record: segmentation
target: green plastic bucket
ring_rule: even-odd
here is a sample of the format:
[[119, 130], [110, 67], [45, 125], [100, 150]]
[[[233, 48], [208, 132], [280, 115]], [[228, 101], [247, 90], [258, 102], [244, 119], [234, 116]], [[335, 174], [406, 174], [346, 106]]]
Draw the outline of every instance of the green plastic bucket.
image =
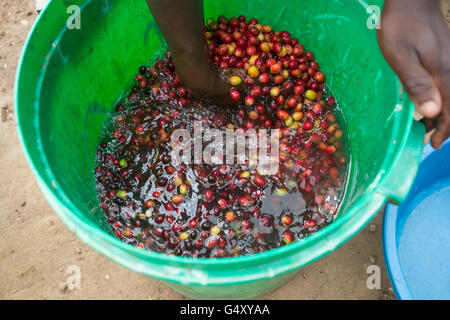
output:
[[[170, 256], [138, 249], [115, 238], [110, 231], [98, 206], [93, 175], [95, 150], [100, 131], [108, 113], [131, 82], [139, 67], [162, 54], [166, 45], [152, 18], [144, 0], [70, 0], [53, 0], [40, 15], [27, 40], [18, 68], [16, 82], [16, 112], [20, 138], [27, 158], [44, 196], [70, 230], [90, 246], [114, 261], [130, 269], [167, 282], [174, 289], [187, 296], [198, 298], [249, 298], [262, 295], [281, 286], [292, 277], [299, 268], [320, 258], [336, 249], [365, 226], [389, 198], [399, 203], [406, 197], [417, 170], [422, 148], [424, 127], [412, 119], [413, 105], [403, 92], [395, 75], [385, 62], [378, 48], [375, 29], [366, 27], [370, 18], [365, 1], [330, 1], [326, 0], [282, 2], [290, 5], [282, 6], [280, 1], [205, 1], [206, 17], [246, 15], [255, 17], [279, 30], [287, 29], [313, 52], [326, 75], [330, 86], [341, 105], [351, 140], [352, 158], [347, 190], [337, 221], [306, 239], [275, 250], [244, 257], [216, 259], [196, 259]], [[74, 4], [81, 8], [81, 29], [68, 29], [66, 21], [69, 17], [67, 7]], [[382, 1], [371, 0], [371, 4], [382, 6]]]

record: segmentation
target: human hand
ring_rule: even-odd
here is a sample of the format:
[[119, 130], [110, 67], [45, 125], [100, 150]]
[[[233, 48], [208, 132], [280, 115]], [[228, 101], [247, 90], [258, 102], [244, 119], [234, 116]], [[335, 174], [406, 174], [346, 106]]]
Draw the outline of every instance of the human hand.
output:
[[431, 137], [431, 143], [434, 148], [439, 148], [450, 135], [450, 35], [448, 27], [441, 13], [438, 0], [386, 0], [381, 19], [381, 27], [378, 31], [378, 39], [380, 47], [387, 61], [397, 74], [409, 96], [415, 105], [417, 111], [425, 117], [424, 121], [428, 130], [438, 127]]
[[217, 105], [222, 106], [233, 106], [238, 104], [230, 98], [229, 93], [231, 86], [228, 81], [228, 77], [220, 74], [213, 66], [210, 60], [205, 38], [204, 31], [203, 0], [194, 0], [190, 1], [180, 0], [146, 0], [154, 18], [163, 34], [171, 50], [174, 61], [176, 71], [182, 84], [196, 96], [202, 99], [208, 100]]
[[[193, 58], [192, 56], [180, 54], [175, 59], [175, 68], [182, 84], [192, 92], [194, 96], [220, 106], [232, 107], [237, 105], [237, 102], [231, 99], [229, 92], [231, 88], [228, 78], [233, 71], [228, 69], [226, 73], [219, 73], [217, 69], [210, 63], [206, 57], [207, 53], [205, 53], [200, 57]], [[182, 61], [190, 56], [190, 61]]]

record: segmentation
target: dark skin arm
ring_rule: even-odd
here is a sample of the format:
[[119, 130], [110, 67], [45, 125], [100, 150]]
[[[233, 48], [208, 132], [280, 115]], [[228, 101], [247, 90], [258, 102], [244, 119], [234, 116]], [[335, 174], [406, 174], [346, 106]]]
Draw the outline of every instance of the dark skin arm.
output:
[[207, 53], [206, 41], [203, 30], [204, 25], [203, 4], [203, 0], [146, 0], [155, 20], [163, 34], [171, 50], [175, 65], [176, 70], [182, 84], [192, 92], [197, 97], [210, 100], [218, 105], [227, 106], [234, 105], [229, 95], [230, 84], [223, 80], [212, 64]]
[[428, 130], [437, 128], [431, 138], [431, 143], [434, 148], [439, 148], [450, 135], [450, 35], [448, 27], [441, 12], [439, 0], [386, 0], [381, 19], [381, 28], [378, 32], [379, 45], [387, 61], [397, 74], [409, 96], [416, 106], [416, 110], [426, 117], [424, 121]]

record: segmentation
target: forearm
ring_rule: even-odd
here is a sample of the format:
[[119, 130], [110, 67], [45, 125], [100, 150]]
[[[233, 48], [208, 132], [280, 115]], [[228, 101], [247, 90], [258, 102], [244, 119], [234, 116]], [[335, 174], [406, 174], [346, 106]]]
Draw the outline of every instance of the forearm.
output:
[[[205, 73], [205, 68], [209, 67], [208, 55], [206, 53], [206, 43], [203, 31], [204, 24], [203, 7], [203, 0], [147, 0], [148, 5], [155, 20], [163, 34], [172, 52], [177, 69], [183, 68], [188, 65], [190, 70], [197, 70]], [[187, 70], [177, 70], [185, 72]]]

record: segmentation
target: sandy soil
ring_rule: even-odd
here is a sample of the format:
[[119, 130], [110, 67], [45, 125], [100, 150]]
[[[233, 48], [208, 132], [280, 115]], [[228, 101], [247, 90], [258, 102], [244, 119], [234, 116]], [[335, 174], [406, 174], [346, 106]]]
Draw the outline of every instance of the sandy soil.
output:
[[[18, 57], [27, 34], [37, 16], [33, 1], [6, 0], [0, 2], [0, 180], [3, 187], [0, 197], [0, 299], [180, 299], [184, 298], [161, 282], [130, 271], [105, 258], [85, 245], [66, 228], [44, 200], [25, 160], [18, 142], [16, 124], [13, 119], [13, 84]], [[368, 227], [334, 253], [302, 269], [294, 279], [282, 288], [261, 298], [268, 299], [394, 299], [384, 264], [382, 251], [381, 232], [382, 213], [380, 213]], [[81, 270], [81, 290], [69, 290], [63, 284], [69, 275], [65, 272], [70, 265], [78, 265]], [[367, 289], [366, 282], [368, 277], [367, 266], [376, 264], [381, 268], [381, 289]], [[450, 22], [450, 0], [445, 0], [444, 11]]]

